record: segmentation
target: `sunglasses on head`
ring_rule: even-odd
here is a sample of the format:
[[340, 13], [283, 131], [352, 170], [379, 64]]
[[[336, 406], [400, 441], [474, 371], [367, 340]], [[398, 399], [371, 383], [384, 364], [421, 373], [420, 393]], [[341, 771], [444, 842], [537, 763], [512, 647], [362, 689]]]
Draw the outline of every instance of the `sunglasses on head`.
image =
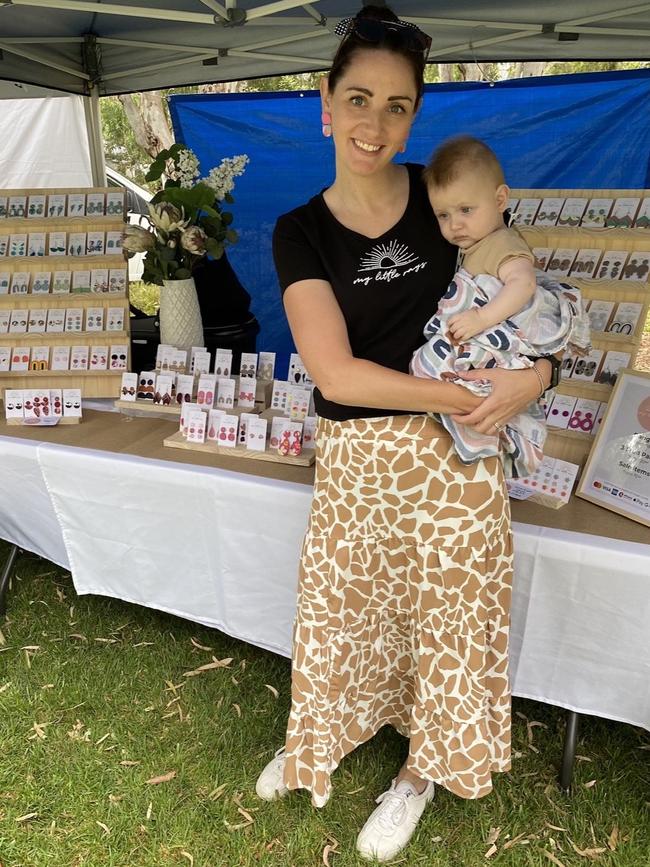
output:
[[345, 39], [353, 35], [357, 36], [360, 40], [373, 44], [377, 44], [393, 39], [401, 44], [408, 50], [418, 53], [422, 53], [426, 61], [433, 39], [415, 25], [407, 22], [401, 22], [384, 21], [366, 18], [347, 18], [341, 20], [335, 29], [334, 34]]

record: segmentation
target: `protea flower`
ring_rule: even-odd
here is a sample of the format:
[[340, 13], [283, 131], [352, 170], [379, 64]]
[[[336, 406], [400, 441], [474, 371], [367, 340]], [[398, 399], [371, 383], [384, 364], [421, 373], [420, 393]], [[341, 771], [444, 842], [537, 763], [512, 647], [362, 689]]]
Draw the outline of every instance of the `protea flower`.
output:
[[202, 256], [206, 253], [206, 244], [207, 236], [203, 229], [198, 226], [191, 226], [182, 233], [180, 241], [182, 247], [191, 254]]
[[155, 236], [148, 230], [136, 225], [129, 225], [125, 227], [122, 237], [122, 248], [129, 254], [142, 253], [152, 250], [155, 245]]
[[163, 201], [154, 205], [148, 204], [148, 208], [151, 221], [157, 228], [168, 234], [174, 231], [182, 231], [188, 224], [190, 220], [185, 220], [185, 215], [182, 208], [178, 208], [170, 202]]

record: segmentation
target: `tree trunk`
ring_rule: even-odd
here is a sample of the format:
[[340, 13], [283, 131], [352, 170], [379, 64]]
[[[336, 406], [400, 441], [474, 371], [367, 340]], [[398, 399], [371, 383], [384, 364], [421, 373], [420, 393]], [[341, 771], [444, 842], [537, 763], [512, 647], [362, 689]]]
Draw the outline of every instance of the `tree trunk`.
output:
[[246, 91], [246, 81], [231, 81], [229, 82], [220, 82], [208, 84], [203, 84], [198, 86], [198, 93], [236, 93]]
[[438, 63], [437, 66], [438, 66], [439, 78], [440, 82], [452, 82], [455, 80], [454, 75], [455, 64], [443, 63]]
[[538, 76], [543, 76], [548, 65], [548, 61], [528, 61], [526, 62], [518, 62], [511, 65], [509, 72], [509, 78], [516, 78]]
[[133, 131], [137, 144], [154, 159], [161, 150], [169, 148], [175, 141], [166, 114], [161, 93], [157, 91], [139, 93], [137, 103], [132, 94], [125, 94], [118, 97], [124, 108], [127, 119]]

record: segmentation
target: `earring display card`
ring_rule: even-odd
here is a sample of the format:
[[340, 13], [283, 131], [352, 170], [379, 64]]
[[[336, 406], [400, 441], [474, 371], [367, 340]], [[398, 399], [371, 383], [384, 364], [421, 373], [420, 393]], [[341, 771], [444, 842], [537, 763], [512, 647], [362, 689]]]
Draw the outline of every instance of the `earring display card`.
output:
[[46, 331], [50, 333], [58, 333], [63, 332], [65, 320], [65, 310], [61, 308], [51, 308], [47, 313]]
[[46, 247], [46, 234], [43, 232], [29, 233], [27, 255], [31, 257], [40, 257], [45, 255]]
[[240, 364], [240, 378], [256, 378], [258, 359], [257, 353], [246, 353], [242, 352]]
[[92, 269], [90, 273], [90, 290], [94, 293], [107, 293], [109, 286], [109, 269]]
[[271, 401], [271, 409], [275, 409], [284, 413], [287, 409], [287, 403], [290, 383], [279, 380], [274, 380]]
[[178, 404], [189, 403], [192, 401], [194, 379], [192, 375], [186, 374], [178, 374], [176, 378], [176, 400]]
[[634, 223], [634, 228], [650, 229], [650, 196], [642, 200], [641, 204], [636, 216]]
[[174, 378], [172, 374], [167, 373], [165, 374], [157, 374], [156, 379], [154, 397], [153, 401], [154, 405], [170, 406], [172, 402], [172, 394], [174, 386]]
[[121, 252], [122, 246], [123, 233], [120, 231], [110, 231], [106, 233], [106, 242], [105, 246], [106, 254], [111, 255]]
[[66, 346], [55, 346], [52, 349], [51, 370], [55, 371], [64, 371], [69, 369], [70, 365], [70, 347]]
[[9, 244], [9, 235], [0, 235], [0, 256], [3, 257], [7, 255]]
[[9, 288], [11, 275], [10, 272], [0, 272], [0, 295], [5, 295], [9, 293]]
[[11, 360], [11, 372], [21, 372], [29, 370], [30, 352], [30, 347], [14, 347], [12, 351]]
[[0, 334], [4, 334], [8, 333], [9, 329], [10, 317], [10, 311], [6, 310], [0, 310]]
[[47, 218], [62, 217], [65, 213], [66, 207], [66, 194], [50, 194], [48, 198], [47, 211]]
[[122, 374], [120, 393], [121, 400], [130, 401], [134, 402], [136, 399], [136, 394], [138, 375], [132, 372], [126, 372]]
[[91, 346], [90, 351], [90, 355], [89, 370], [107, 370], [108, 360], [108, 346]]
[[195, 353], [194, 358], [194, 363], [193, 372], [198, 375], [207, 374], [210, 372], [210, 367], [211, 359], [210, 352], [206, 350], [200, 350]]
[[[222, 349], [216, 348], [215, 359], [214, 372], [217, 377], [229, 377], [232, 369], [232, 351], [227, 349]], [[196, 357], [194, 361], [195, 366], [194, 369], [196, 373]]]
[[83, 316], [83, 308], [67, 308], [65, 316], [65, 324], [64, 328], [65, 332], [82, 332]]
[[630, 359], [630, 354], [622, 352], [608, 351], [606, 355], [601, 367], [596, 377], [596, 381], [600, 383], [613, 386], [617, 379], [619, 370], [628, 366]]
[[539, 226], [554, 226], [557, 222], [565, 201], [564, 198], [550, 197], [544, 197], [534, 220], [534, 225]]
[[210, 409], [213, 407], [215, 400], [216, 384], [217, 380], [215, 375], [204, 374], [199, 377], [197, 388], [196, 402], [203, 408]]
[[278, 454], [282, 456], [289, 456], [287, 455], [299, 456], [302, 452], [302, 422], [298, 421], [293, 421], [283, 418], [283, 423], [279, 432], [279, 441], [277, 447]]
[[596, 417], [601, 404], [596, 400], [579, 398], [576, 403], [569, 419], [568, 425], [568, 429], [590, 434], [593, 436], [595, 432], [594, 427]]
[[534, 267], [545, 272], [548, 267], [553, 253], [553, 248], [537, 247], [531, 250], [534, 257]]
[[285, 414], [288, 414], [291, 419], [302, 421], [308, 413], [311, 392], [308, 388], [304, 388], [300, 386], [290, 386], [287, 401]]
[[529, 500], [556, 509], [568, 503], [574, 486], [579, 469], [579, 465], [545, 456], [535, 474], [524, 478], [512, 479], [507, 480], [508, 491], [511, 498]]
[[70, 370], [88, 370], [89, 360], [89, 346], [72, 346], [70, 352]]
[[243, 408], [254, 408], [255, 404], [256, 386], [257, 381], [255, 377], [240, 377], [237, 398], [237, 406]]
[[218, 380], [217, 387], [217, 408], [224, 409], [234, 408], [235, 388], [235, 379], [222, 378]]
[[592, 332], [602, 332], [606, 331], [615, 305], [615, 301], [593, 299], [588, 305], [587, 312]]
[[90, 270], [75, 270], [72, 274], [72, 287], [71, 289], [72, 293], [82, 294], [89, 293], [91, 290], [90, 280], [91, 282], [91, 274]]
[[68, 248], [67, 246], [68, 255], [78, 257], [86, 255], [86, 233], [76, 232], [74, 233], [70, 233], [68, 237]]
[[571, 396], [562, 394], [556, 394], [547, 415], [547, 426], [563, 429], [568, 427], [570, 418], [575, 408], [577, 399]]
[[597, 267], [602, 255], [603, 250], [590, 248], [586, 248], [579, 250], [570, 272], [571, 276], [586, 278], [590, 278], [594, 276], [597, 271]]
[[586, 209], [588, 202], [587, 198], [578, 197], [574, 198], [567, 198], [560, 213], [557, 225], [562, 226], [575, 227], [579, 226]]
[[9, 198], [8, 209], [8, 218], [21, 218], [26, 216], [26, 210], [27, 196], [12, 196]]
[[511, 215], [515, 214], [517, 210], [519, 202], [519, 198], [510, 197], [508, 200], [507, 209]]
[[237, 444], [246, 447], [248, 429], [251, 419], [257, 419], [258, 415], [251, 413], [241, 413], [239, 416], [239, 426], [237, 440]]
[[139, 374], [136, 394], [136, 398], [139, 400], [153, 401], [155, 390], [155, 381], [156, 373], [153, 371], [144, 371]]
[[15, 389], [7, 389], [4, 393], [4, 397], [5, 415], [7, 419], [22, 419], [24, 414], [23, 401], [23, 391]]
[[274, 378], [274, 374], [276, 358], [276, 352], [260, 352], [258, 358], [257, 379], [267, 382], [271, 382]]
[[627, 335], [632, 335], [636, 328], [643, 306], [641, 303], [629, 302], [622, 302], [617, 305], [614, 314], [605, 330], [612, 333], [617, 333]]
[[245, 447], [250, 450], [261, 452], [265, 451], [266, 445], [267, 428], [268, 424], [267, 420], [254, 415], [252, 415], [248, 422], [246, 436]]
[[104, 308], [100, 307], [87, 307], [85, 313], [86, 314], [85, 327], [86, 331], [104, 331]]
[[86, 198], [84, 193], [70, 193], [67, 197], [67, 217], [81, 217], [85, 216], [85, 202]]
[[113, 371], [123, 371], [127, 369], [128, 345], [124, 344], [110, 345], [109, 369]]
[[603, 228], [611, 210], [614, 202], [613, 198], [594, 198], [590, 200], [581, 222], [581, 226], [589, 228]]
[[522, 225], [529, 226], [533, 224], [541, 203], [541, 198], [521, 198], [518, 205], [514, 221], [515, 225]]
[[31, 288], [31, 294], [49, 294], [51, 281], [51, 272], [36, 272], [32, 275]]
[[315, 448], [315, 436], [317, 421], [317, 417], [313, 416], [307, 416], [303, 421], [303, 449], [311, 449]]
[[50, 256], [62, 256], [66, 255], [67, 248], [66, 241], [66, 232], [50, 232], [48, 237], [47, 254]]
[[620, 279], [622, 274], [625, 263], [629, 255], [629, 251], [608, 250], [604, 252], [597, 274], [598, 279], [612, 279], [610, 280]]
[[108, 307], [107, 314], [106, 331], [122, 331], [124, 328], [124, 308], [120, 307]]
[[106, 192], [106, 203], [105, 212], [107, 216], [113, 216], [124, 217], [124, 192]]
[[185, 374], [187, 369], [187, 351], [185, 350], [174, 349], [171, 358], [171, 367], [176, 373]]
[[8, 372], [10, 368], [10, 364], [11, 354], [10, 348], [6, 347], [0, 347], [0, 372]]
[[605, 221], [605, 227], [610, 228], [631, 228], [633, 224], [640, 205], [640, 197], [622, 197], [615, 200], [614, 205], [608, 217]]
[[7, 218], [7, 210], [8, 196], [0, 196], [0, 218]]
[[218, 435], [218, 444], [223, 447], [234, 448], [237, 444], [237, 440], [239, 417], [235, 415], [226, 414], [221, 417]]
[[650, 251], [636, 251], [631, 253], [627, 263], [623, 269], [622, 279], [626, 280], [630, 280], [646, 282], [648, 280], [648, 276], [650, 269]]
[[569, 272], [577, 254], [576, 249], [562, 248], [558, 248], [552, 255], [546, 272], [553, 277], [563, 277], [568, 276]]
[[300, 385], [311, 384], [311, 380], [301, 359], [297, 353], [292, 353], [290, 356], [288, 382], [295, 385]]
[[43, 309], [31, 308], [29, 313], [28, 326], [28, 333], [43, 333], [46, 331], [47, 315], [47, 310]]
[[577, 359], [571, 374], [571, 379], [587, 382], [595, 380], [603, 358], [604, 354], [602, 350], [592, 349], [588, 355]]
[[155, 369], [162, 372], [171, 370], [171, 360], [174, 349], [171, 345], [165, 344], [159, 344], [157, 349]]
[[11, 315], [9, 331], [11, 333], [24, 333], [27, 331], [28, 315], [28, 311], [25, 309], [15, 309], [17, 310], [12, 310]]
[[40, 371], [49, 370], [49, 362], [50, 350], [48, 346], [36, 346], [31, 349], [30, 369], [34, 371]]
[[184, 403], [181, 408], [181, 413], [179, 423], [179, 430], [183, 437], [187, 437], [189, 430], [189, 420], [191, 412], [201, 411], [197, 403]]
[[196, 410], [189, 413], [187, 441], [195, 443], [204, 443], [206, 430], [207, 414], [200, 410]]
[[206, 441], [213, 442], [218, 442], [218, 437], [222, 418], [226, 415], [225, 411], [212, 409], [208, 413], [208, 421], [206, 429]]
[[126, 292], [126, 269], [110, 269], [109, 274], [109, 292], [122, 293]]
[[66, 294], [70, 293], [71, 287], [71, 271], [55, 271], [53, 276], [52, 291], [53, 294]]
[[81, 418], [82, 414], [81, 397], [81, 389], [62, 389], [63, 407], [63, 413], [64, 417], [76, 417]]
[[104, 216], [105, 210], [104, 193], [88, 193], [86, 196], [86, 216]]
[[86, 240], [86, 255], [104, 255], [105, 249], [105, 236], [104, 232], [93, 231], [87, 233]]
[[12, 257], [24, 257], [27, 252], [27, 234], [17, 234], [9, 236], [8, 256]]
[[27, 294], [28, 290], [30, 276], [28, 272], [14, 272], [12, 276], [11, 287], [10, 294], [18, 294], [22, 295]]

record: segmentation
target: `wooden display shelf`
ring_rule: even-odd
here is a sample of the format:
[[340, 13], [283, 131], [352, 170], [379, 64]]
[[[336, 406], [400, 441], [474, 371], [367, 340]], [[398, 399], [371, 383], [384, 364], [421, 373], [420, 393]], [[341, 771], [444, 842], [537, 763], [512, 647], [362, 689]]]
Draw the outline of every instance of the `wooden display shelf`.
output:
[[68, 425], [79, 424], [83, 419], [79, 417], [66, 417], [61, 417], [56, 424], [52, 425], [29, 424], [20, 419], [4, 419], [7, 426], [20, 426], [32, 428], [42, 428], [42, 429], [54, 427], [61, 425]]
[[[76, 231], [74, 227], [79, 226], [79, 231], [98, 225], [105, 231], [111, 231], [110, 227], [114, 226], [116, 231], [124, 228], [124, 218], [118, 215], [78, 216], [66, 216], [62, 215], [50, 217], [41, 216], [37, 217], [3, 217], [0, 226], [9, 230], [5, 234], [19, 234], [11, 229], [20, 228], [20, 234], [25, 234], [25, 230], [34, 232], [57, 232], [61, 231], [72, 232]], [[7, 195], [6, 191], [2, 190], [2, 196]]]
[[0, 374], [0, 384], [1, 388], [22, 389], [42, 388], [46, 389], [69, 388], [79, 388], [83, 398], [114, 398], [119, 395], [122, 372], [104, 371], [49, 371], [7, 372]]
[[168, 447], [216, 455], [233, 457], [302, 466], [309, 466], [315, 462], [315, 450], [305, 450], [300, 456], [282, 456], [271, 451], [260, 452], [249, 450], [241, 446], [236, 446], [231, 448], [220, 446], [212, 442], [201, 443], [189, 443], [179, 431], [173, 435], [164, 439], [163, 445]]
[[166, 406], [159, 404], [155, 404], [151, 401], [140, 400], [132, 401], [117, 399], [114, 403], [115, 408], [125, 415], [135, 417], [143, 417], [173, 419], [180, 419], [181, 407], [177, 402]]
[[29, 293], [0, 295], [0, 308], [9, 309], [18, 309], [22, 307], [53, 308], [83, 306], [101, 306], [99, 302], [106, 301], [126, 301], [128, 296], [125, 292], [104, 293], [92, 292], [44, 293]]
[[33, 344], [62, 345], [68, 344], [73, 345], [109, 345], [118, 341], [128, 342], [131, 336], [125, 331], [82, 331], [80, 332], [36, 332], [16, 333], [16, 332], [0, 334], [0, 344], [22, 345], [24, 343], [29, 345]]
[[[0, 265], [19, 265], [10, 270], [15, 271], [92, 270], [98, 268], [118, 269], [127, 267], [127, 262], [122, 253], [78, 256], [62, 255], [28, 256], [5, 256], [0, 259]], [[55, 269], [55, 265], [62, 266]], [[74, 264], [78, 268], [71, 268]]]

